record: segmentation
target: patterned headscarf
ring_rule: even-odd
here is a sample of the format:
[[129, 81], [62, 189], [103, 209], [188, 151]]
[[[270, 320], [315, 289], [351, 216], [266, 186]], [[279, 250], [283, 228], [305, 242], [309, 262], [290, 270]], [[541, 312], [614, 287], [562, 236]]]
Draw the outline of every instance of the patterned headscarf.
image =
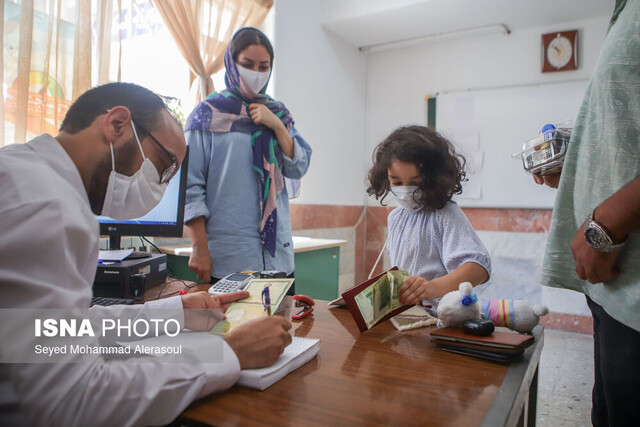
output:
[[195, 130], [211, 132], [237, 132], [250, 133], [253, 153], [253, 166], [258, 184], [258, 198], [262, 216], [259, 229], [262, 245], [271, 255], [275, 257], [277, 222], [277, 199], [283, 190], [284, 184], [281, 165], [276, 154], [281, 150], [273, 131], [268, 127], [255, 124], [249, 114], [249, 103], [261, 103], [267, 106], [283, 123], [287, 129], [291, 128], [294, 122], [287, 108], [282, 103], [275, 100], [265, 93], [267, 84], [256, 97], [252, 98], [240, 78], [231, 50], [233, 39], [246, 28], [237, 31], [229, 44], [223, 60], [226, 68], [225, 77], [226, 89], [209, 95], [206, 100], [200, 103], [188, 117], [185, 130]]

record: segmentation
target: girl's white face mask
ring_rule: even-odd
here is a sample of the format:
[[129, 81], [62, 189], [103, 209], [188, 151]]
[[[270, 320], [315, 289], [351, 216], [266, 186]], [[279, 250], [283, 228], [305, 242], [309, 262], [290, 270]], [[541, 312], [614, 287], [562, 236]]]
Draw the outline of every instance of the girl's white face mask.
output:
[[423, 209], [423, 206], [418, 202], [422, 197], [422, 190], [418, 187], [420, 186], [412, 185], [410, 186], [391, 186], [389, 190], [393, 193], [401, 207], [406, 210], [412, 212], [417, 212]]
[[155, 166], [144, 154], [135, 127], [132, 121], [133, 132], [144, 160], [139, 170], [131, 177], [115, 172], [115, 166], [113, 146], [111, 143], [112, 170], [109, 177], [103, 207], [101, 214], [117, 220], [127, 220], [142, 217], [154, 208], [161, 200], [168, 184], [161, 184], [159, 175]]
[[246, 94], [253, 96], [260, 94], [262, 89], [264, 88], [268, 82], [270, 77], [271, 71], [264, 72], [260, 72], [247, 69], [236, 63], [236, 67], [241, 80], [247, 87], [255, 93], [253, 94]]

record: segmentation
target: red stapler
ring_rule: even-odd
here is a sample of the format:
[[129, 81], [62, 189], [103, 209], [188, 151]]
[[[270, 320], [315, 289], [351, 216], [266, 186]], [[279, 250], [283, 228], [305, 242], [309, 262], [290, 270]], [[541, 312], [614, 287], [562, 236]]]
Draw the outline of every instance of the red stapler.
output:
[[303, 309], [297, 313], [292, 315], [291, 318], [294, 320], [298, 320], [302, 319], [308, 315], [313, 312], [315, 303], [313, 299], [305, 295], [294, 295], [293, 298], [295, 302], [294, 307], [303, 307]]

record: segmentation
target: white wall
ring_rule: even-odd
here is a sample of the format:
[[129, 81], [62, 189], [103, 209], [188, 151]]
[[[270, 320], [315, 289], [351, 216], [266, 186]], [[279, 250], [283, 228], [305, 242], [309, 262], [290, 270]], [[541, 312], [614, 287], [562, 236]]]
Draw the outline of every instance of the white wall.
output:
[[[371, 157], [374, 147], [398, 126], [408, 124], [426, 124], [425, 111], [425, 96], [441, 91], [523, 84], [532, 84], [589, 78], [595, 64], [606, 33], [609, 18], [601, 18], [567, 23], [560, 26], [527, 29], [513, 32], [509, 36], [495, 35], [449, 41], [370, 54], [368, 69], [367, 108], [366, 126], [367, 132], [367, 158]], [[540, 55], [541, 33], [572, 29], [579, 29], [579, 70], [553, 73], [540, 73]], [[372, 198], [368, 203], [377, 204]]]
[[[302, 194], [293, 203], [340, 205], [378, 204], [374, 199], [368, 200], [365, 194], [365, 174], [370, 165], [372, 151], [377, 144], [396, 127], [410, 123], [425, 124], [425, 95], [447, 90], [495, 87], [510, 85], [545, 83], [589, 78], [606, 33], [609, 17], [603, 17], [551, 26], [514, 31], [508, 36], [494, 35], [441, 42], [365, 55], [359, 52], [356, 47], [323, 28], [323, 23], [340, 11], [336, 3], [312, 0], [277, 0], [276, 4], [274, 37], [276, 52], [274, 96], [286, 104], [293, 114], [297, 127], [314, 149], [310, 171], [303, 179]], [[548, 32], [579, 28], [579, 70], [544, 74], [540, 72], [540, 35]]]
[[309, 171], [302, 181], [301, 196], [292, 203], [343, 205], [363, 205], [365, 198], [363, 187], [366, 151], [365, 136], [366, 86], [366, 57], [355, 48], [322, 28], [324, 2], [313, 0], [277, 0], [275, 4], [275, 97], [286, 104], [293, 115], [297, 128], [313, 148], [313, 154]]

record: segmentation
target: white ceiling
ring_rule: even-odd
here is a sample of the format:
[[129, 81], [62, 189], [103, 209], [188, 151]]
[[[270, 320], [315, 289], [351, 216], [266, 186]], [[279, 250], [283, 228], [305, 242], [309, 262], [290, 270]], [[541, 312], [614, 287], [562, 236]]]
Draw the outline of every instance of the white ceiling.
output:
[[496, 24], [505, 24], [512, 32], [527, 28], [542, 27], [611, 15], [616, 0], [324, 0], [325, 6], [324, 27], [355, 46], [360, 47], [385, 43]]

